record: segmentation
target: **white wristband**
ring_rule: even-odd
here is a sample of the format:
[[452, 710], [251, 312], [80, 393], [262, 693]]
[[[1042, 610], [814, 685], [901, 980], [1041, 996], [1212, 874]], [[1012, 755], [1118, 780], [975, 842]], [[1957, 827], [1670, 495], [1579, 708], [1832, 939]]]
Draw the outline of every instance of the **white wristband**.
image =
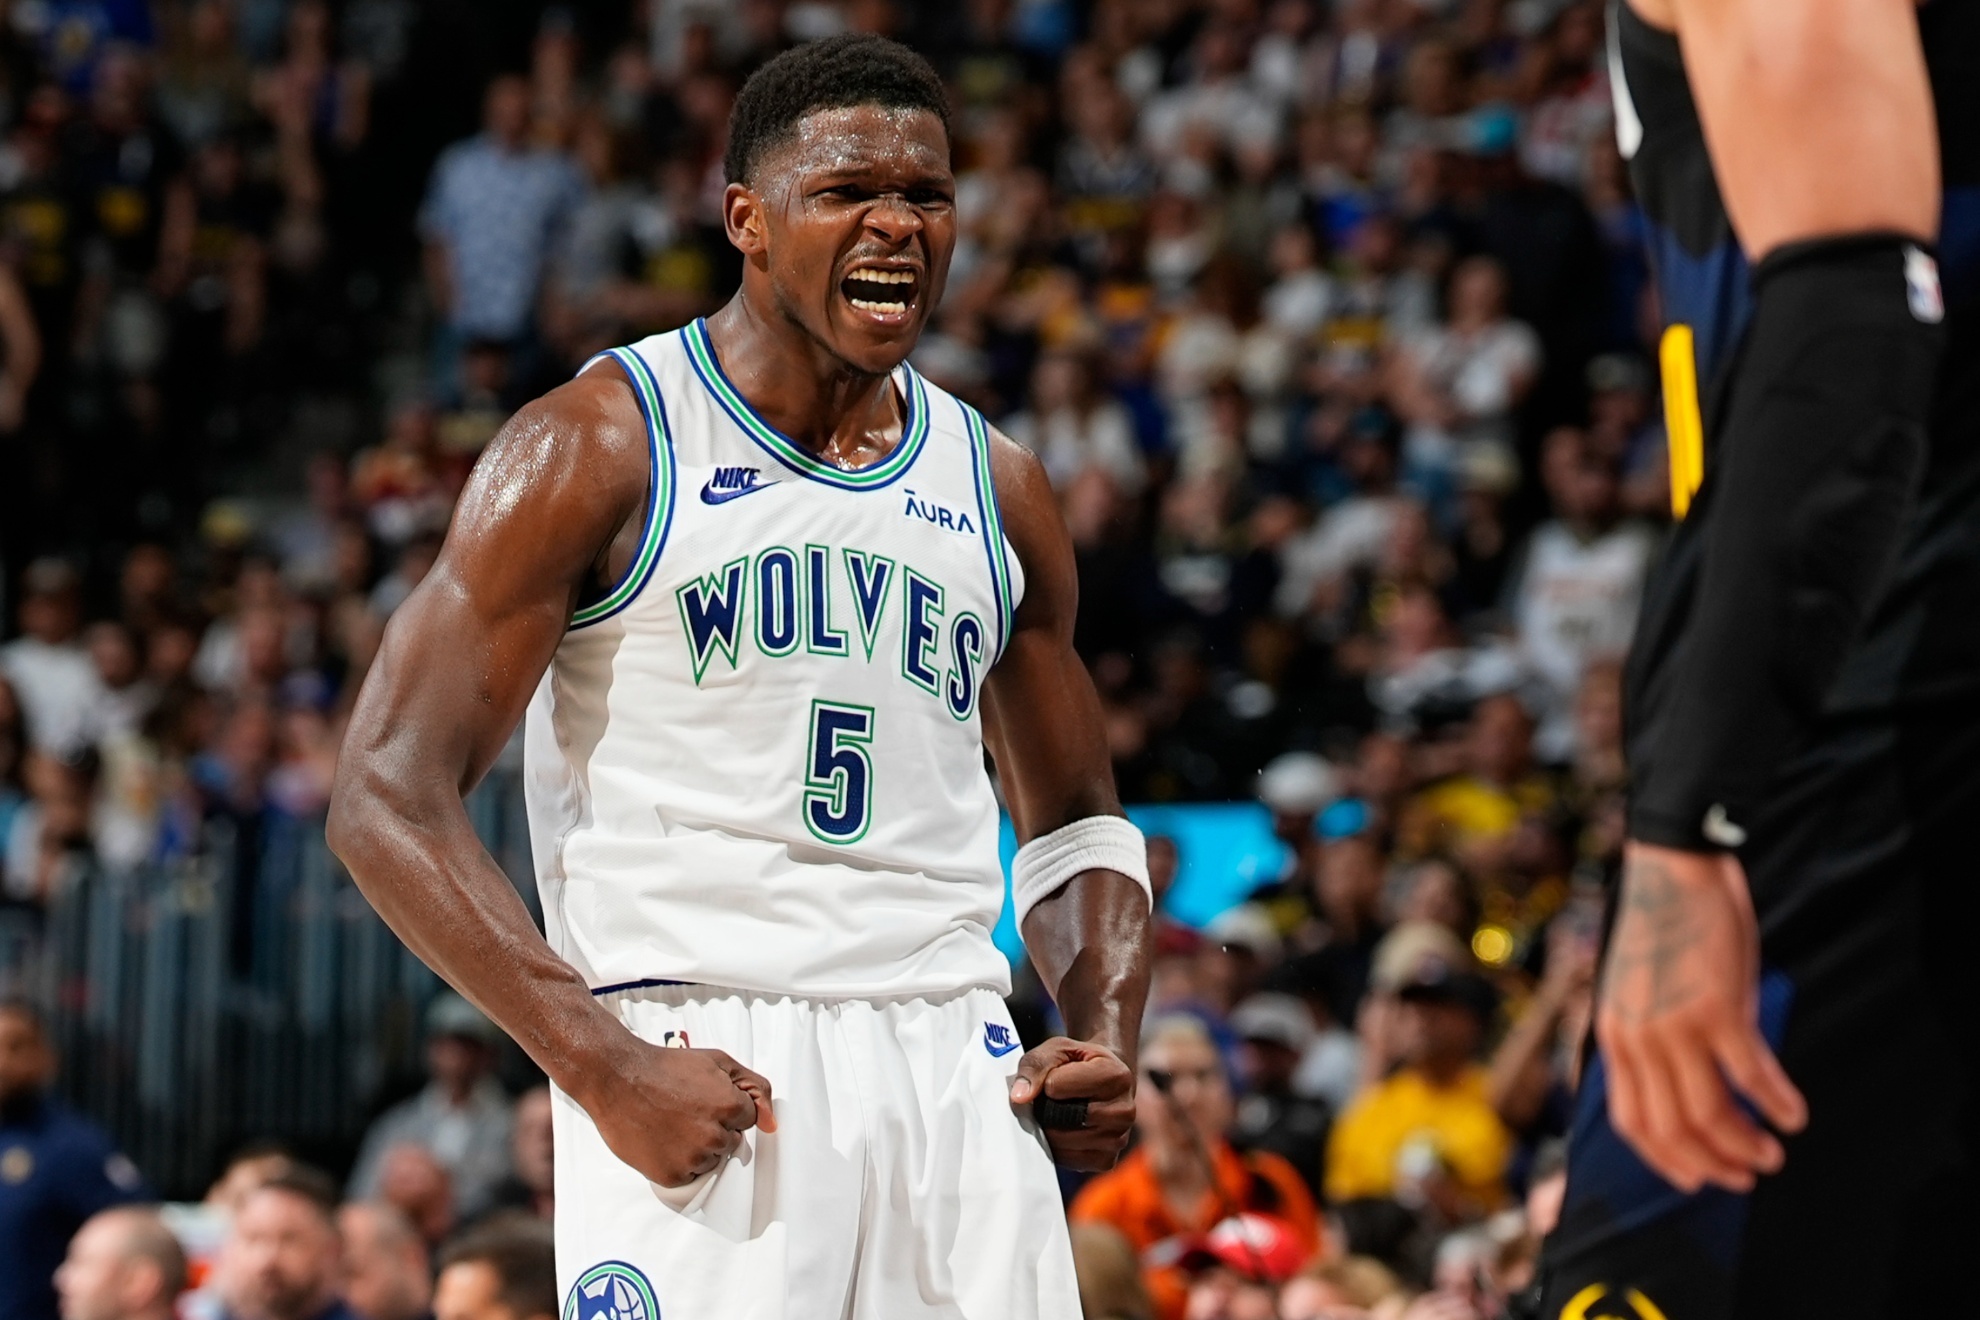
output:
[[1020, 930], [1029, 910], [1083, 872], [1097, 869], [1114, 871], [1136, 881], [1149, 896], [1152, 909], [1152, 890], [1147, 869], [1145, 840], [1140, 830], [1124, 818], [1108, 815], [1085, 817], [1020, 846], [1012, 864], [1012, 898], [1015, 920]]

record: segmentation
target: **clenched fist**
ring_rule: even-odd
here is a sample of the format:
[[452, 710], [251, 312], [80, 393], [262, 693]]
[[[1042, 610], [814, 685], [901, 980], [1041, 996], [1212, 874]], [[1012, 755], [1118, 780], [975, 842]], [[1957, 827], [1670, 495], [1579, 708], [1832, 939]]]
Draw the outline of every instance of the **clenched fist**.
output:
[[776, 1130], [770, 1083], [720, 1050], [667, 1048], [628, 1035], [580, 1099], [613, 1154], [663, 1188], [682, 1186], [720, 1166], [752, 1126], [769, 1133]]

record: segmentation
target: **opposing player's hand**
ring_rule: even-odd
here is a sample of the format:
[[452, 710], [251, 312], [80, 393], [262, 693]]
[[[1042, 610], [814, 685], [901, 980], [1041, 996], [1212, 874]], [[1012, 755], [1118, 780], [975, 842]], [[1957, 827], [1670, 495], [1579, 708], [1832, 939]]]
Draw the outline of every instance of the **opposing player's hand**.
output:
[[1608, 1070], [1611, 1124], [1652, 1168], [1679, 1189], [1692, 1193], [1708, 1182], [1736, 1192], [1751, 1189], [1757, 1175], [1779, 1170], [1785, 1156], [1779, 1139], [1755, 1124], [1735, 1099], [1743, 1096], [1779, 1131], [1793, 1133], [1806, 1123], [1806, 1104], [1761, 1034], [1758, 1017], [1759, 940], [1750, 894], [1740, 863], [1729, 854], [1693, 853], [1632, 842], [1627, 845], [1619, 907], [1596, 1008], [1596, 1033]]
[[1030, 1106], [1041, 1093], [1054, 1100], [1088, 1102], [1085, 1128], [1044, 1131], [1055, 1161], [1070, 1168], [1097, 1172], [1112, 1167], [1120, 1157], [1133, 1126], [1135, 1073], [1119, 1055], [1105, 1045], [1056, 1036], [1023, 1055], [1011, 1083], [1010, 1093], [1013, 1106]]
[[665, 1187], [681, 1187], [722, 1164], [752, 1126], [771, 1133], [776, 1130], [770, 1083], [720, 1050], [668, 1048], [630, 1037], [622, 1053], [613, 1059], [583, 1102], [612, 1153], [653, 1182]]

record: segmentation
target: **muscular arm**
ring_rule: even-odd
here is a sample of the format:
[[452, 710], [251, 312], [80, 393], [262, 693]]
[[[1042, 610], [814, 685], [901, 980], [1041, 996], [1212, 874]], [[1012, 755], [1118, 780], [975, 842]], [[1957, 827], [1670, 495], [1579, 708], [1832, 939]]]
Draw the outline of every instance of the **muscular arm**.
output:
[[[509, 881], [475, 836], [461, 801], [507, 741], [551, 659], [583, 587], [610, 560], [623, 529], [638, 522], [647, 496], [647, 443], [637, 408], [618, 368], [604, 365], [525, 409], [504, 428], [475, 468], [436, 566], [394, 615], [360, 695], [340, 758], [328, 828], [330, 844], [362, 891], [406, 945], [510, 1034], [556, 1084], [593, 1112], [613, 1149], [658, 1182], [680, 1182], [700, 1172], [706, 1149], [684, 1164], [650, 1138], [615, 1140], [602, 1111], [625, 1108], [625, 1081], [650, 1075], [663, 1064], [594, 999], [579, 973], [547, 947]], [[740, 1131], [742, 1106], [716, 1088], [724, 1128]], [[711, 1079], [685, 1078], [690, 1089]]]
[[[993, 434], [992, 468], [1007, 533], [1025, 571], [1025, 594], [1004, 654], [984, 685], [984, 729], [1020, 842], [1027, 842], [1089, 815], [1120, 815], [1096, 692], [1071, 643], [1078, 596], [1072, 548], [1043, 469], [1034, 456], [1003, 436]], [[1085, 871], [1029, 911], [1021, 931], [1030, 955], [1074, 1039], [1026, 1056], [1053, 1098], [1088, 1098], [1090, 1132], [1052, 1134], [1055, 1151], [1063, 1162], [1103, 1167], [1115, 1158], [1132, 1119], [1132, 1074], [1149, 980], [1148, 897], [1138, 882], [1113, 871]], [[1022, 1065], [1014, 1100], [1028, 1101], [1030, 1072]]]

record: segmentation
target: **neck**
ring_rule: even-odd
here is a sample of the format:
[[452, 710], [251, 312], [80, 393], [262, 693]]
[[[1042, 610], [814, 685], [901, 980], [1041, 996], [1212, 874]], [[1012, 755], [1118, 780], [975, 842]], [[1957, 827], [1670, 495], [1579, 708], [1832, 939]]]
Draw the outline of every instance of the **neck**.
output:
[[799, 324], [776, 308], [768, 293], [752, 294], [747, 286], [707, 322], [712, 347], [725, 372], [743, 397], [779, 431], [815, 454], [829, 458], [838, 453], [852, 454], [886, 434], [897, 436], [904, 419], [889, 374], [868, 374], [832, 354]]
[[1462, 1058], [1434, 1057], [1426, 1059], [1418, 1065], [1418, 1070], [1430, 1084], [1441, 1089], [1448, 1088], [1459, 1082], [1468, 1061]]

